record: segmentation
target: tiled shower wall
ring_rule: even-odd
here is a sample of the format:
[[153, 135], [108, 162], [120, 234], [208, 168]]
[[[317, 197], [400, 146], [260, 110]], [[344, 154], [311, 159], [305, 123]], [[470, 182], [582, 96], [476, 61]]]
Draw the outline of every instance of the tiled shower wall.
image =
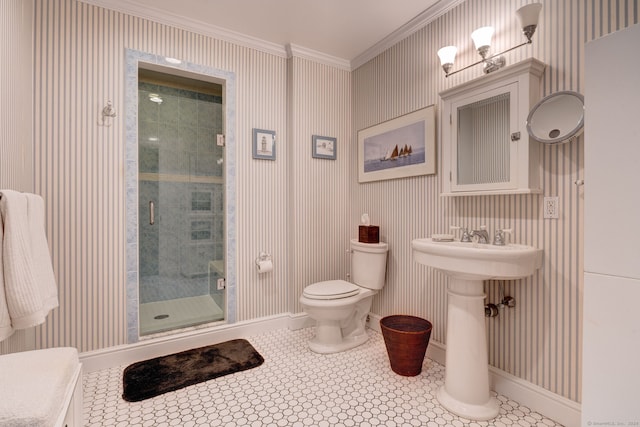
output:
[[[583, 178], [583, 146], [589, 137], [585, 135], [574, 142], [558, 146], [544, 147], [542, 153], [543, 195], [486, 196], [446, 198], [441, 196], [443, 174], [362, 184], [357, 184], [357, 170], [353, 164], [351, 180], [356, 209], [352, 210], [351, 229], [355, 228], [361, 212], [368, 212], [374, 223], [381, 226], [381, 235], [390, 245], [387, 285], [374, 301], [372, 311], [380, 315], [404, 313], [426, 317], [434, 323], [433, 339], [445, 343], [446, 313], [446, 277], [412, 261], [411, 239], [449, 231], [451, 224], [476, 228], [486, 224], [491, 232], [498, 228], [513, 228], [512, 241], [532, 245], [544, 249], [544, 266], [533, 277], [514, 282], [488, 282], [485, 287], [489, 302], [497, 303], [501, 299], [500, 286], [518, 302], [515, 308], [501, 311], [500, 317], [487, 320], [491, 365], [574, 401], [581, 400], [581, 360], [583, 261], [583, 202], [589, 191], [588, 180], [583, 188], [574, 182]], [[446, 78], [435, 53], [441, 46], [458, 45], [459, 52], [454, 70], [479, 60], [469, 35], [478, 27], [492, 25], [496, 27], [493, 50], [497, 52], [523, 42], [514, 11], [529, 1], [497, 0], [470, 0], [461, 4], [353, 72], [354, 142], [359, 130], [433, 104], [442, 111], [439, 92], [482, 75], [481, 65]], [[542, 84], [542, 96], [561, 90], [584, 91], [584, 44], [588, 41], [638, 22], [638, 1], [544, 0], [539, 25], [532, 44], [506, 54], [508, 65], [532, 56], [547, 64]], [[542, 196], [559, 196], [560, 219], [543, 219]], [[439, 169], [444, 148], [439, 137], [438, 151]], [[357, 152], [355, 142], [351, 148], [354, 160]]]
[[[205, 277], [208, 271], [208, 262], [212, 260], [224, 260], [224, 197], [223, 148], [216, 144], [216, 134], [223, 134], [222, 97], [143, 82], [139, 84], [139, 107], [138, 160], [140, 174], [138, 191], [139, 195], [139, 256], [141, 284], [145, 275], [150, 283], [155, 283], [152, 296], [145, 292], [140, 292], [140, 302], [148, 302], [175, 298], [177, 286], [163, 286], [153, 277], [161, 276], [175, 279]], [[205, 295], [210, 293], [206, 280], [196, 280], [196, 286], [183, 296]], [[154, 201], [157, 215], [153, 225], [147, 218], [150, 201]], [[153, 102], [149, 99], [151, 94], [161, 95], [162, 103]]]

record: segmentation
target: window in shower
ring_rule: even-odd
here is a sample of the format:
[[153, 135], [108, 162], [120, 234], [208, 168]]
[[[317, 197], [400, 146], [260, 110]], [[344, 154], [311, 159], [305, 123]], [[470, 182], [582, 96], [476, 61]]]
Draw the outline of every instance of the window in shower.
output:
[[224, 195], [224, 147], [218, 146], [216, 135], [223, 133], [222, 85], [140, 68], [138, 78], [138, 128], [139, 306], [140, 336], [224, 320], [224, 289], [217, 290], [218, 279], [224, 277], [225, 232]]

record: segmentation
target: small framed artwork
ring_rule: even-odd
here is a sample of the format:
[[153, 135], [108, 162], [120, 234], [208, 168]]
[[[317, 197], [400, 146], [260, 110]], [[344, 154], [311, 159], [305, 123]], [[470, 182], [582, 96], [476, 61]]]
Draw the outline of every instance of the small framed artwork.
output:
[[275, 131], [257, 129], [253, 128], [253, 146], [252, 150], [254, 159], [276, 160]]
[[335, 160], [337, 147], [336, 146], [337, 139], [336, 138], [313, 135], [312, 138], [312, 157], [315, 158]]
[[435, 107], [433, 105], [359, 131], [358, 132], [358, 169], [358, 179], [359, 183], [423, 175], [436, 174], [435, 125]]

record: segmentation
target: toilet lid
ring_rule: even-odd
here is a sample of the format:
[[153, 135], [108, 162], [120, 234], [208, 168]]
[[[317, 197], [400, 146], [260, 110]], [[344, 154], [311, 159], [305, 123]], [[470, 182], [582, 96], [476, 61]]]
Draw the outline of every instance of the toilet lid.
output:
[[307, 286], [304, 290], [302, 295], [310, 299], [327, 300], [337, 299], [350, 297], [359, 294], [360, 289], [357, 285], [341, 280], [334, 280], [330, 281], [327, 281], [315, 283]]

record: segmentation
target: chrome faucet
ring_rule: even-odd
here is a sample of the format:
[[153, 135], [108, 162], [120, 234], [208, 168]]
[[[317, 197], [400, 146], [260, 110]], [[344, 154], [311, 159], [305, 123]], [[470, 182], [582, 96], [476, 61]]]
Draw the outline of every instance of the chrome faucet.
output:
[[454, 226], [450, 226], [450, 230], [455, 231], [461, 231], [461, 235], [460, 242], [472, 242], [471, 234], [469, 232], [467, 227]]
[[462, 228], [462, 232], [460, 242], [472, 242], [472, 233], [469, 233], [468, 229], [466, 228]]
[[484, 244], [488, 244], [490, 241], [489, 235], [486, 229], [486, 226], [481, 226], [481, 230], [474, 230], [470, 233], [470, 237], [478, 237], [478, 239], [477, 243]]
[[506, 243], [505, 233], [511, 233], [513, 229], [500, 229], [495, 231], [494, 240], [493, 244], [497, 246], [504, 246]]

